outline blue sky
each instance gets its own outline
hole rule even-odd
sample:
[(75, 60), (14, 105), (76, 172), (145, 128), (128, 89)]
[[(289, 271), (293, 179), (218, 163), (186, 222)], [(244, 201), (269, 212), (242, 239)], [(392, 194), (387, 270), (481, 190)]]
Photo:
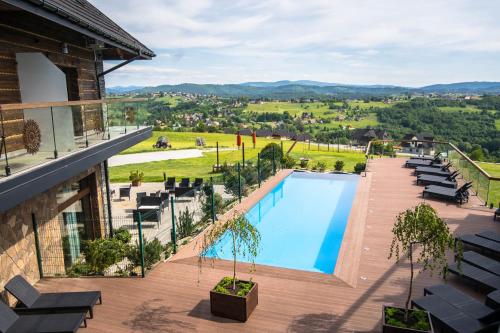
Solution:
[(236, 83), (253, 81), (299, 80), (303, 79), (350, 84), (389, 84), (411, 86), (464, 81), (500, 81), (500, 1), (490, 0), (412, 0), (271, 0), (267, 1), (249, 0), (140, 0), (91, 0), (91, 2), (137, 38), (155, 51), (158, 56), (151, 61), (137, 61), (107, 76), (107, 85), (152, 85), (185, 83)]

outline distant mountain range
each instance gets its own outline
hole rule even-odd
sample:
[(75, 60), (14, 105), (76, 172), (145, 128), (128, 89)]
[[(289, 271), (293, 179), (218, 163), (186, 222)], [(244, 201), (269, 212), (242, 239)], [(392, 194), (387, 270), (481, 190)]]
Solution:
[(415, 88), (387, 85), (351, 85), (304, 80), (294, 81), (285, 80), (273, 82), (249, 82), (238, 84), (199, 84), (187, 83), (175, 85), (162, 85), (154, 87), (141, 87), (135, 86), (107, 88), (107, 92), (116, 94), (129, 93), (176, 92), (210, 95), (215, 95), (223, 97), (229, 97), (246, 96), (250, 98), (271, 98), (284, 99), (305, 97), (310, 98), (328, 95), (343, 97), (354, 97), (385, 96), (418, 93), (428, 94), (432, 93), (441, 94), (451, 93), (466, 94), (500, 94), (500, 82), (466, 82), (446, 84), (438, 84)]

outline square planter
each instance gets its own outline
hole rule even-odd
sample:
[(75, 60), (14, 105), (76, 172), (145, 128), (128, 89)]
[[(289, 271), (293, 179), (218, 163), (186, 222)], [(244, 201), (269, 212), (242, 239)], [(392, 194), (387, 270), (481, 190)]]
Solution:
[[(210, 299), (211, 313), (216, 316), (232, 319), (243, 322), (245, 322), (258, 304), (258, 287), (257, 283), (254, 283), (253, 287), (246, 296), (241, 296), (219, 293), (212, 290), (210, 292)], [(248, 282), (247, 280), (242, 282)]]
[[(430, 329), (426, 331), (415, 329), (398, 327), (387, 324), (385, 320), (385, 310), (388, 306), (384, 305), (382, 311), (382, 332), (385, 333), (432, 333), (434, 332), (430, 315), (427, 311), (424, 311), (427, 315), (430, 326)], [(413, 311), (413, 308), (408, 311)], [(391, 307), (395, 308), (393, 307), (395, 306), (390, 306)]]

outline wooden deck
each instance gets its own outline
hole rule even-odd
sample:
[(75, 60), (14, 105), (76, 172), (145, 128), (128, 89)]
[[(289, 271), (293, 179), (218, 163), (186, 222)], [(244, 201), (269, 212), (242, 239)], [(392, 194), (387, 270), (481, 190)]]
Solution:
[[(357, 223), (353, 229), (350, 224), (346, 232), (344, 242), (354, 244), (341, 251), (351, 252), (354, 259), (341, 264), (350, 266), (335, 271), (341, 275), (335, 276), (268, 267), (258, 267), (252, 278), (259, 283), (259, 306), (245, 324), (211, 316), (209, 308), (209, 291), (221, 277), (228, 274), (229, 266), (226, 262), (217, 263), (215, 268), (204, 268), (198, 284), (198, 269), (195, 258), (184, 255), (157, 266), (145, 279), (111, 278), (45, 279), (37, 284), (42, 291), (101, 289), (103, 294), (103, 305), (96, 306), (95, 317), (82, 332), (317, 332), (380, 332), (381, 304), (403, 304), (407, 292), (409, 271), (407, 263), (396, 263), (387, 259), (389, 245), (392, 238), (391, 229), (397, 213), (422, 201), (422, 188), (415, 185), (411, 170), (402, 167), (403, 159), (383, 159), (370, 160), (369, 180), (363, 181), (366, 193), (361, 193), (361, 204), (355, 204), (349, 223)], [(467, 207), (459, 208), (455, 205), (432, 200), (425, 200), (434, 206), (456, 234), (470, 233), (488, 228), (500, 232), (500, 224), (492, 222), (492, 211), (485, 211), (473, 197)], [(422, 295), (422, 287), (440, 282), (438, 278), (418, 273), (415, 283), (414, 295)], [(472, 293), (470, 288), (453, 276), (448, 281), (466, 291)], [(239, 268), (245, 272), (243, 265)]]

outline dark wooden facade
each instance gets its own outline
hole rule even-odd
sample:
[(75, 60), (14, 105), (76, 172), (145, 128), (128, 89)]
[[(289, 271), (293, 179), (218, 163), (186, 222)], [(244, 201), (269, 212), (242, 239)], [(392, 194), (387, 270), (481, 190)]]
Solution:
[[(85, 38), (80, 34), (29, 13), (0, 7), (0, 104), (21, 103), (21, 98), (17, 70), (16, 53), (25, 52), (39, 52), (43, 54), (66, 74), (68, 81), (68, 100), (96, 100), (103, 97), (104, 88), (104, 80), (99, 78), (97, 74), (101, 71), (103, 67), (101, 54), (87, 47)], [(24, 119), (22, 110), (4, 111), (4, 126), (6, 138), (6, 144), (8, 151), (15, 151), (23, 148), (22, 133)], [(98, 111), (86, 106), (86, 129), (96, 129), (101, 125), (97, 116)], [(63, 42), (67, 44), (68, 54), (63, 54), (62, 49)], [(75, 134), (82, 131), (76, 129)]]

